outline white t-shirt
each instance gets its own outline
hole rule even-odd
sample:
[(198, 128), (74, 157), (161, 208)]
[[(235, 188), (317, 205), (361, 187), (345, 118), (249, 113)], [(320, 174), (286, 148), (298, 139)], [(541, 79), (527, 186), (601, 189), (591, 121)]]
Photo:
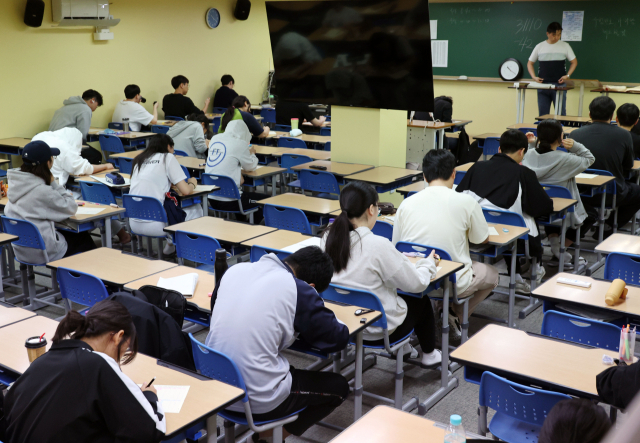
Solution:
[(570, 45), (564, 41), (559, 41), (554, 44), (550, 44), (546, 41), (543, 41), (535, 47), (529, 59), (530, 62), (543, 61), (565, 61), (563, 60), (573, 61), (576, 57)]
[(135, 168), (131, 177), (131, 183), (130, 194), (151, 197), (158, 199), (162, 204), (165, 199), (165, 194), (169, 191), (172, 184), (175, 185), (181, 181), (186, 180), (186, 176), (179, 163), (173, 154), (165, 154), (157, 153), (145, 161), (139, 169)]
[(140, 131), (142, 125), (148, 125), (154, 118), (141, 104), (130, 101), (122, 100), (116, 105), (112, 118), (112, 122), (122, 122), (124, 118), (129, 118), (130, 129), (132, 132), (136, 132)]
[(443, 186), (431, 186), (404, 200), (396, 213), (393, 232), (393, 244), (402, 241), (412, 242), (438, 248), (445, 251), (451, 256), (452, 260), (464, 264), (464, 268), (456, 273), (457, 277), (456, 287), (459, 293), (464, 292), (469, 286), (473, 280), (472, 263), (469, 251), (469, 242), (479, 244), (485, 241), (489, 234), (489, 228), (483, 214), (481, 206), (470, 196), (462, 194)]

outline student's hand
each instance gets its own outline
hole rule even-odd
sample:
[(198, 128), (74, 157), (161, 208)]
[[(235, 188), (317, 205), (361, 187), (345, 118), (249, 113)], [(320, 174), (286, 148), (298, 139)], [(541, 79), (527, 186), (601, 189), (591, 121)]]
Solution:
[(433, 259), (436, 264), (440, 261), (440, 257), (436, 254), (435, 253), (435, 249), (433, 249), (429, 255), (428, 258), (429, 258)]
[(205, 101), (204, 107), (207, 108), (210, 102), (210, 98), (207, 98)]
[(538, 77), (533, 77), (533, 81), (534, 80), (538, 83), (543, 83), (543, 80), (545, 79)]
[(251, 155), (256, 155), (256, 150), (254, 146), (250, 144), (249, 151)]
[(317, 118), (319, 119), (317, 120), (319, 120), (321, 124), (325, 124), (324, 123), (326, 120), (326, 116), (321, 116)]
[(141, 388), (144, 393), (144, 391), (148, 391), (152, 392), (157, 395), (157, 391), (153, 385), (149, 387), (147, 387)]
[(187, 180), (187, 183), (191, 184), (195, 186), (197, 186), (197, 181), (195, 177), (192, 177)]
[(560, 84), (564, 84), (569, 78), (570, 77), (566, 75), (562, 77), (561, 77), (558, 82)]
[(158, 109), (159, 104), (158, 102), (154, 102), (153, 109), (156, 110)]
[(536, 136), (531, 132), (527, 132), (526, 134), (527, 140), (528, 138), (529, 143), (534, 143), (536, 140)]
[(563, 140), (563, 147), (568, 150), (571, 150), (574, 145), (574, 140), (568, 138)]
[(108, 162), (103, 166), (105, 166), (105, 170), (108, 170), (115, 169), (115, 167), (113, 163)]

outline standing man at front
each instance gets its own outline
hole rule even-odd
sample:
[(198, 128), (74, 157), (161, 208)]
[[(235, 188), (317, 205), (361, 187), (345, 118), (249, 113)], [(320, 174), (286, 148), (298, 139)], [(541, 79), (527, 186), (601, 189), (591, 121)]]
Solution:
[[(557, 22), (552, 22), (547, 29), (547, 40), (537, 45), (530, 56), (527, 67), (531, 76), (537, 83), (553, 84), (560, 87), (564, 86), (577, 67), (578, 63), (577, 59), (572, 49), (568, 43), (561, 40), (562, 32), (562, 28), (561, 24)], [(550, 113), (551, 103), (554, 103), (555, 115), (566, 115), (566, 100), (563, 100), (563, 105), (560, 113), (555, 103), (556, 95), (556, 91), (552, 90), (538, 90), (538, 99), (539, 115), (545, 115)], [(535, 73), (535, 62), (539, 60), (539, 66), (538, 77)], [(565, 59), (571, 63), (567, 73)]]

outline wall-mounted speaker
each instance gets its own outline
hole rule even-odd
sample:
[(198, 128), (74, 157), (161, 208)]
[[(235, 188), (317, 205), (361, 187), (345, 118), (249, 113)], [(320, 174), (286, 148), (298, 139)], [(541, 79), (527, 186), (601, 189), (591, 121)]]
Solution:
[(251, 3), (250, 0), (237, 0), (236, 6), (234, 11), (234, 15), (236, 19), (241, 20), (246, 20), (248, 19), (251, 7)]
[(27, 26), (32, 27), (40, 27), (42, 24), (44, 15), (45, 7), (45, 2), (42, 0), (28, 0), (26, 6), (24, 18), (24, 22)]

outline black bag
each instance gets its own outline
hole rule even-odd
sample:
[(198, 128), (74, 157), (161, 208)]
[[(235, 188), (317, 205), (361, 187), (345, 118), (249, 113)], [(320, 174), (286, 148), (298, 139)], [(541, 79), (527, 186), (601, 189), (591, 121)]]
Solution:
[(90, 164), (95, 165), (100, 165), (103, 159), (102, 155), (99, 151), (92, 147), (83, 147), (81, 151), (81, 157), (89, 161)]
[(150, 285), (146, 285), (133, 292), (134, 296), (154, 305), (171, 316), (176, 321), (181, 328), (184, 321), (184, 313), (187, 306), (187, 302), (184, 296), (179, 292)]
[(472, 145), (470, 142), (469, 137), (463, 126), (458, 136), (457, 156), (456, 154), (457, 165), (463, 165), (467, 163), (474, 162), (478, 161), (478, 160), (482, 154), (482, 149), (478, 147), (477, 140)]

